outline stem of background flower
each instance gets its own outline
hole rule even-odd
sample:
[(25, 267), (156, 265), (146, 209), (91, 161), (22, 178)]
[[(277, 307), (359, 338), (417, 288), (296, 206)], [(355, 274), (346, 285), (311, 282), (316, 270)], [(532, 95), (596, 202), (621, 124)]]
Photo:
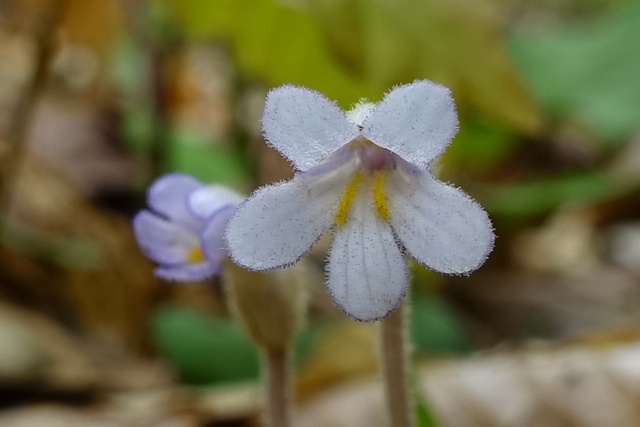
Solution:
[(399, 307), (382, 320), (380, 327), (380, 347), (381, 367), (390, 425), (394, 427), (410, 427), (414, 426), (412, 406), (408, 385), (408, 354), (409, 350), (406, 338), (406, 306), (403, 302)]
[(263, 413), (265, 427), (288, 427), (291, 425), (290, 418), (290, 392), (289, 388), (290, 370), (289, 364), (290, 360), (290, 351), (285, 349), (277, 350), (264, 349), (262, 352), (262, 366), (264, 394), (265, 409)]

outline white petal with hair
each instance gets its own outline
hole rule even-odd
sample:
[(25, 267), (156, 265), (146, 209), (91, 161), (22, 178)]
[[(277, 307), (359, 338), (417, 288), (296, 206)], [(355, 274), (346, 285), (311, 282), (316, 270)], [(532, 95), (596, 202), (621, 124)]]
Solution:
[(423, 80), (410, 84), (399, 86), (389, 92), (370, 114), (364, 124), (362, 135), (377, 145), (390, 150), (405, 160), (418, 166), (425, 167), (437, 156), (442, 153), (457, 132), (458, 121), (454, 103), (448, 88), (433, 82)]
[(269, 143), (293, 163), (298, 170), (306, 170), (323, 162), (335, 151), (358, 135), (357, 127), (346, 119), (344, 112), (333, 102), (327, 99), (323, 94), (309, 89), (291, 85), (285, 85), (271, 90), (268, 94), (262, 119), (262, 124), (265, 137)]
[(384, 317), (398, 306), (405, 294), (408, 286), (408, 275), (405, 261), (396, 243), (390, 226), (378, 217), (370, 203), (363, 196), (354, 202), (352, 213), (353, 218), (342, 226), (336, 228), (330, 253), (327, 271), (327, 286), (336, 304), (350, 316), (358, 320), (369, 321)]
[(238, 264), (252, 270), (264, 270), (287, 266), (296, 262), (333, 223), (333, 217), (340, 194), (325, 190), (326, 186), (309, 179), (300, 173), (290, 181), (260, 188), (246, 202), (239, 206), (227, 229), (227, 240), (229, 244), (231, 258)]
[(390, 218), (390, 223), (399, 239), (410, 254), (419, 262), (439, 272), (449, 274), (465, 274), (477, 269), (486, 259), (493, 247), (494, 237), (492, 226), (487, 214), (478, 204), (461, 191), (436, 180), (427, 172), (416, 176), (416, 180), (409, 184), (395, 180), (391, 183), (389, 194), (390, 210), (394, 213)]

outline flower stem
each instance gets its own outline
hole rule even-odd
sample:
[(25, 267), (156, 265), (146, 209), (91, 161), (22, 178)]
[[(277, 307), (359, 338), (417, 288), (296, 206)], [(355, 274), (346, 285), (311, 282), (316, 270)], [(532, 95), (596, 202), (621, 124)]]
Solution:
[(408, 349), (405, 326), (406, 320), (406, 310), (404, 302), (399, 307), (382, 320), (380, 327), (380, 347), (381, 367), (390, 425), (394, 427), (410, 427), (414, 425), (412, 413), (412, 408), (408, 386)]
[(289, 365), (290, 353), (287, 349), (264, 349), (262, 352), (262, 359), (263, 385), (265, 394), (264, 399), (265, 404), (264, 417), (264, 427), (288, 427), (291, 425), (290, 418), (290, 396), (289, 383), (290, 369)]

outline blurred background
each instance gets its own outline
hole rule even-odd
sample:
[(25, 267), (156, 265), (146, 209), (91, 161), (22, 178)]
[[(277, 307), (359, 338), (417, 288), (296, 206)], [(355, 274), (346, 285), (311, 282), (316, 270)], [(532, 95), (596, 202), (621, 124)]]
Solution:
[[(416, 365), (414, 380), (419, 426), (640, 426), (640, 148), (640, 2), (627, 0), (272, 0), (5, 0), (0, 1), (0, 424), (4, 426), (258, 426), (257, 354), (229, 316), (221, 283), (175, 285), (154, 279), (151, 263), (142, 256), (131, 234), (130, 217), (144, 206), (144, 188), (161, 173), (178, 170), (249, 193), (261, 184), (291, 177), (291, 167), (262, 141), (259, 120), (267, 89), (288, 82), (315, 88), (347, 109), (361, 98), (377, 101), (391, 86), (427, 77), (452, 89), (460, 117), (460, 133), (436, 167), (439, 177), (466, 190), (490, 212), (498, 239), (487, 264), (469, 277), (444, 277), (413, 265), (411, 332)], [(321, 283), (325, 244), (322, 240), (311, 254), (320, 278), (309, 283), (312, 295), (308, 321), (296, 344), (295, 423), (300, 426), (382, 426), (376, 372), (375, 325), (352, 322), (334, 308)]]

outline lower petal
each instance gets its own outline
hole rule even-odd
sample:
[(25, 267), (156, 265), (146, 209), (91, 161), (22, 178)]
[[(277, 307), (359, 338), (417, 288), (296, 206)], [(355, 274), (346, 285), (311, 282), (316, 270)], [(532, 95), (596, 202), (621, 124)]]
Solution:
[(390, 222), (396, 234), (406, 249), (417, 261), (442, 273), (453, 274), (464, 274), (475, 270), (483, 264), (493, 247), (495, 236), (488, 216), (481, 206), (460, 190), (444, 184), (436, 179), (427, 171), (409, 176), (396, 176), (390, 183), (389, 193), (390, 213)]
[(341, 193), (315, 177), (308, 177), (302, 172), (290, 181), (260, 188), (245, 202), (241, 204), (229, 223), (226, 236), (231, 258), (238, 264), (252, 270), (266, 270), (286, 266), (295, 262), (306, 253), (323, 232), (331, 226), (336, 205)]
[(160, 278), (171, 281), (178, 281), (182, 282), (187, 281), (201, 281), (209, 278), (217, 274), (221, 271), (222, 263), (204, 262), (196, 263), (169, 266), (159, 266), (154, 271), (155, 275)]
[(144, 210), (137, 214), (133, 221), (133, 228), (136, 239), (143, 252), (151, 259), (161, 264), (179, 264), (187, 261), (191, 253), (193, 247), (198, 245), (196, 237), (191, 235), (190, 232), (179, 225), (168, 221), (149, 211)]
[(399, 305), (406, 292), (408, 281), (406, 262), (399, 249), (390, 226), (376, 215), (373, 205), (361, 197), (354, 203), (352, 215), (344, 225), (336, 229), (329, 259), (327, 285), (334, 301), (350, 316), (358, 320), (369, 321), (381, 319)]

